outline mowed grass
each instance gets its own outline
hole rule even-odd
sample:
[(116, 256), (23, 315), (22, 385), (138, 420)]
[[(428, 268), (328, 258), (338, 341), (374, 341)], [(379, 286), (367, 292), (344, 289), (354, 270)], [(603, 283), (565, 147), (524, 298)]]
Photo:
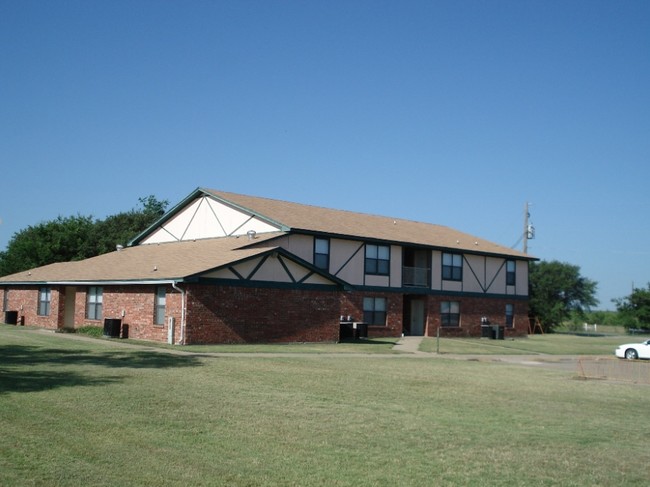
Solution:
[(0, 485), (81, 486), (203, 486), (288, 486), (575, 485), (645, 485), (650, 458), (645, 425), (650, 387), (602, 381), (579, 381), (567, 372), (506, 364), (386, 355), (339, 355), (219, 357), (140, 349), (119, 341), (79, 340), (69, 336), (33, 332), (0, 325)]
[(473, 338), (441, 338), (438, 344), (437, 338), (424, 338), (420, 347), (420, 351), (435, 352), (453, 354), (510, 355), (533, 354), (568, 355), (613, 355), (614, 351), (619, 344), (641, 342), (648, 338), (644, 336), (586, 336), (562, 334), (542, 334), (521, 338), (496, 340)]

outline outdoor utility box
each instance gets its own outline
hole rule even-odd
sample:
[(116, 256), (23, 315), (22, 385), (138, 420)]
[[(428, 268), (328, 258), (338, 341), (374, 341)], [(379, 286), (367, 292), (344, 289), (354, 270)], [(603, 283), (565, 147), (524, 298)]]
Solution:
[(353, 327), (357, 328), (355, 330), (355, 334), (354, 334), (356, 339), (362, 338), (363, 339), (367, 339), (368, 337), (368, 327), (367, 323), (355, 323), (354, 322)]
[(104, 326), (103, 335), (108, 337), (115, 338), (119, 338), (121, 331), (121, 319), (110, 319), (106, 318), (108, 319), (104, 319)]
[(367, 323), (356, 322), (350, 321), (340, 321), (340, 327), (339, 340), (350, 339), (358, 339), (362, 338), (364, 339), (368, 338), (368, 327)]
[(340, 325), (340, 329), (339, 340), (343, 340), (347, 339), (354, 338), (354, 331), (351, 322), (341, 322)]
[(492, 326), (493, 335), (492, 337), (493, 339), (502, 340), (504, 339), (505, 330), (504, 326), (493, 325), (495, 326)]
[(17, 325), (18, 323), (18, 311), (5, 311), (4, 319), (4, 323), (6, 324), (13, 325)]
[(493, 327), (489, 325), (481, 325), (481, 338), (493, 338)]

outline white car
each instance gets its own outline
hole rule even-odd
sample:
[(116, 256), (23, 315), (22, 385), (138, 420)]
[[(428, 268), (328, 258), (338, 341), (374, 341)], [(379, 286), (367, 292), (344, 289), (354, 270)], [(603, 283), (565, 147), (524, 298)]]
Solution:
[(645, 342), (639, 343), (624, 344), (619, 346), (615, 351), (615, 355), (619, 358), (625, 358), (629, 360), (642, 359), (650, 359), (650, 340), (646, 340)]

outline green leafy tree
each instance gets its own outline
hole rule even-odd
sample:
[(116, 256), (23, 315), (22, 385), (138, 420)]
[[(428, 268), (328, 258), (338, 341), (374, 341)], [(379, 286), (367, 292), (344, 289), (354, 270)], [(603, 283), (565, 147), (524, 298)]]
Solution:
[(572, 312), (581, 314), (599, 302), (595, 297), (597, 283), (580, 275), (580, 267), (556, 261), (541, 261), (531, 263), (529, 269), (529, 303), (531, 315), (539, 319), (546, 331), (551, 331), (569, 318)]
[(168, 200), (158, 201), (153, 195), (147, 197), (138, 199), (143, 208), (139, 210), (132, 210), (107, 217), (105, 220), (97, 222), (94, 229), (95, 255), (106, 253), (115, 250), (117, 245), (125, 245), (140, 233), (146, 229), (163, 215), (168, 204)]
[(94, 254), (92, 239), (94, 223), (92, 217), (80, 215), (66, 218), (59, 216), (57, 219), (29, 227), (16, 233), (9, 242), (6, 251), (0, 253), (0, 274), (5, 275), (52, 263), (79, 260), (90, 257)]
[(138, 199), (142, 208), (138, 210), (133, 210), (108, 217), (104, 220), (95, 220), (90, 216), (58, 217), (57, 219), (29, 227), (16, 233), (9, 242), (5, 251), (0, 252), (0, 275), (6, 275), (53, 263), (80, 260), (114, 250), (117, 244), (124, 245), (161, 217), (168, 204), (167, 200), (159, 201), (153, 196)]
[(631, 294), (626, 297), (613, 300), (624, 321), (625, 328), (641, 328), (650, 329), (650, 282), (646, 289), (642, 288), (634, 288)]

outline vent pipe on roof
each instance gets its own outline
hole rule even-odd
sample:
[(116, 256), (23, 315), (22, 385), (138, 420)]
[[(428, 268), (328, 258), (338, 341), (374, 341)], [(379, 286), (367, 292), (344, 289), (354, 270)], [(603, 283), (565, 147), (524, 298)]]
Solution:
[(256, 236), (256, 231), (254, 230), (249, 230), (247, 233), (248, 240), (253, 240)]

